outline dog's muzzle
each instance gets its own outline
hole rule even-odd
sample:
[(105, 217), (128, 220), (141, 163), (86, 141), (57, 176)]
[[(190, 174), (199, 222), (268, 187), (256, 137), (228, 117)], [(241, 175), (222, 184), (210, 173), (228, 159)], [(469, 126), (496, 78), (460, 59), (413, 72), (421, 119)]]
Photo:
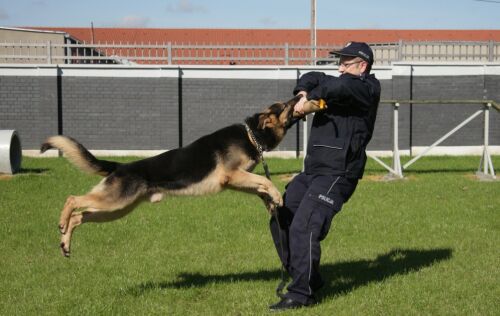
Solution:
[(295, 117), (291, 116), (288, 120), (287, 124), (285, 125), (285, 129), (287, 130), (289, 129), (295, 124), (303, 118), (299, 117)]
[[(294, 107), (295, 103), (290, 104), (288, 106), (292, 108), (288, 109), (288, 117), (287, 122), (285, 125), (285, 130), (287, 130), (289, 129), (299, 121), (303, 119), (305, 117), (303, 116), (299, 117), (295, 117), (293, 116), (294, 112)], [(285, 109), (286, 111), (286, 108)]]

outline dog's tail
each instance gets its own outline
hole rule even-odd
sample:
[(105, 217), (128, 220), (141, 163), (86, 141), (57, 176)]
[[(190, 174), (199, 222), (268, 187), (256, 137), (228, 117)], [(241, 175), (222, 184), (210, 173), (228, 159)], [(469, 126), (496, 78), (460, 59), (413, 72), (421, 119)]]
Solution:
[(51, 136), (41, 146), (40, 152), (43, 153), (48, 150), (54, 148), (58, 149), (64, 152), (69, 161), (83, 171), (93, 174), (98, 174), (102, 176), (106, 176), (113, 172), (120, 164), (120, 163), (98, 159), (94, 156), (81, 144), (69, 137), (63, 136)]

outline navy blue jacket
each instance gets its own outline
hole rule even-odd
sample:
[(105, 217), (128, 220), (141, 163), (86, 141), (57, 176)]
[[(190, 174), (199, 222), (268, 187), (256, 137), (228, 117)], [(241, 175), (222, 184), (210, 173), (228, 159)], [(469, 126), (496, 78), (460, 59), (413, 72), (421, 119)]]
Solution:
[(307, 100), (315, 100), (324, 99), (327, 104), (327, 109), (315, 113), (313, 120), (308, 144), (307, 153), (304, 164), (306, 174), (317, 174), (340, 175), (350, 178), (362, 178), (367, 158), (365, 150), (372, 136), (380, 97), (381, 89), (379, 81), (372, 75), (355, 76), (345, 73), (338, 77), (326, 75), (321, 72), (309, 72), (301, 77), (294, 91), (294, 95), (301, 91), (307, 91)]

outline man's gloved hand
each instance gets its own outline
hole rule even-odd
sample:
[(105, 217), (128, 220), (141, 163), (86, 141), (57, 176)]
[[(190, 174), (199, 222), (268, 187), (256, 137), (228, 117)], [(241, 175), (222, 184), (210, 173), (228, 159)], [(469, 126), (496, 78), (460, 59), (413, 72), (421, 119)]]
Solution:
[(305, 115), (315, 112), (323, 110), (328, 108), (328, 107), (325, 100), (324, 99), (314, 100), (307, 100), (307, 92), (303, 91), (301, 91), (296, 95), (301, 95), (302, 97), (296, 104), (294, 107), (294, 111), (293, 116), (296, 117), (303, 117), (305, 121)]
[(303, 91), (301, 91), (296, 95), (302, 95), (302, 98), (295, 104), (294, 109), (294, 116), (299, 117), (303, 116), (305, 115), (304, 110), (304, 105), (307, 100), (306, 95), (307, 97), (307, 92)]

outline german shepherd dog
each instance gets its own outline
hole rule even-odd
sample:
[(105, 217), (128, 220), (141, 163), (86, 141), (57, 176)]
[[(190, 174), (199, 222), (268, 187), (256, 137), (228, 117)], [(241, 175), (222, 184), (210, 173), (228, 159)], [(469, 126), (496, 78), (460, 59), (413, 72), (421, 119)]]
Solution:
[(97, 159), (82, 145), (75, 140), (65, 136), (50, 136), (41, 147), (42, 153), (52, 148), (60, 149), (70, 161), (83, 171), (93, 174), (98, 174), (105, 177), (88, 193), (82, 196), (68, 196), (60, 216), (59, 227), (61, 238), (60, 247), (64, 256), (69, 257), (72, 232), (77, 226), (87, 222), (105, 222), (118, 219), (128, 214), (142, 201), (159, 202), (165, 194), (178, 195), (200, 195), (218, 192), (226, 188), (252, 193), (261, 197), (270, 213), (274, 212), (275, 208), (283, 203), (280, 193), (270, 180), (262, 176), (250, 173), (262, 158), (262, 150), (269, 151), (276, 147), (284, 137), (286, 132), (298, 119), (293, 116), (294, 105), (300, 100), (300, 95), (285, 103), (275, 103), (265, 110), (247, 118), (244, 124), (234, 124), (202, 137), (185, 147), (171, 150), (156, 156), (128, 163), (121, 163)]

